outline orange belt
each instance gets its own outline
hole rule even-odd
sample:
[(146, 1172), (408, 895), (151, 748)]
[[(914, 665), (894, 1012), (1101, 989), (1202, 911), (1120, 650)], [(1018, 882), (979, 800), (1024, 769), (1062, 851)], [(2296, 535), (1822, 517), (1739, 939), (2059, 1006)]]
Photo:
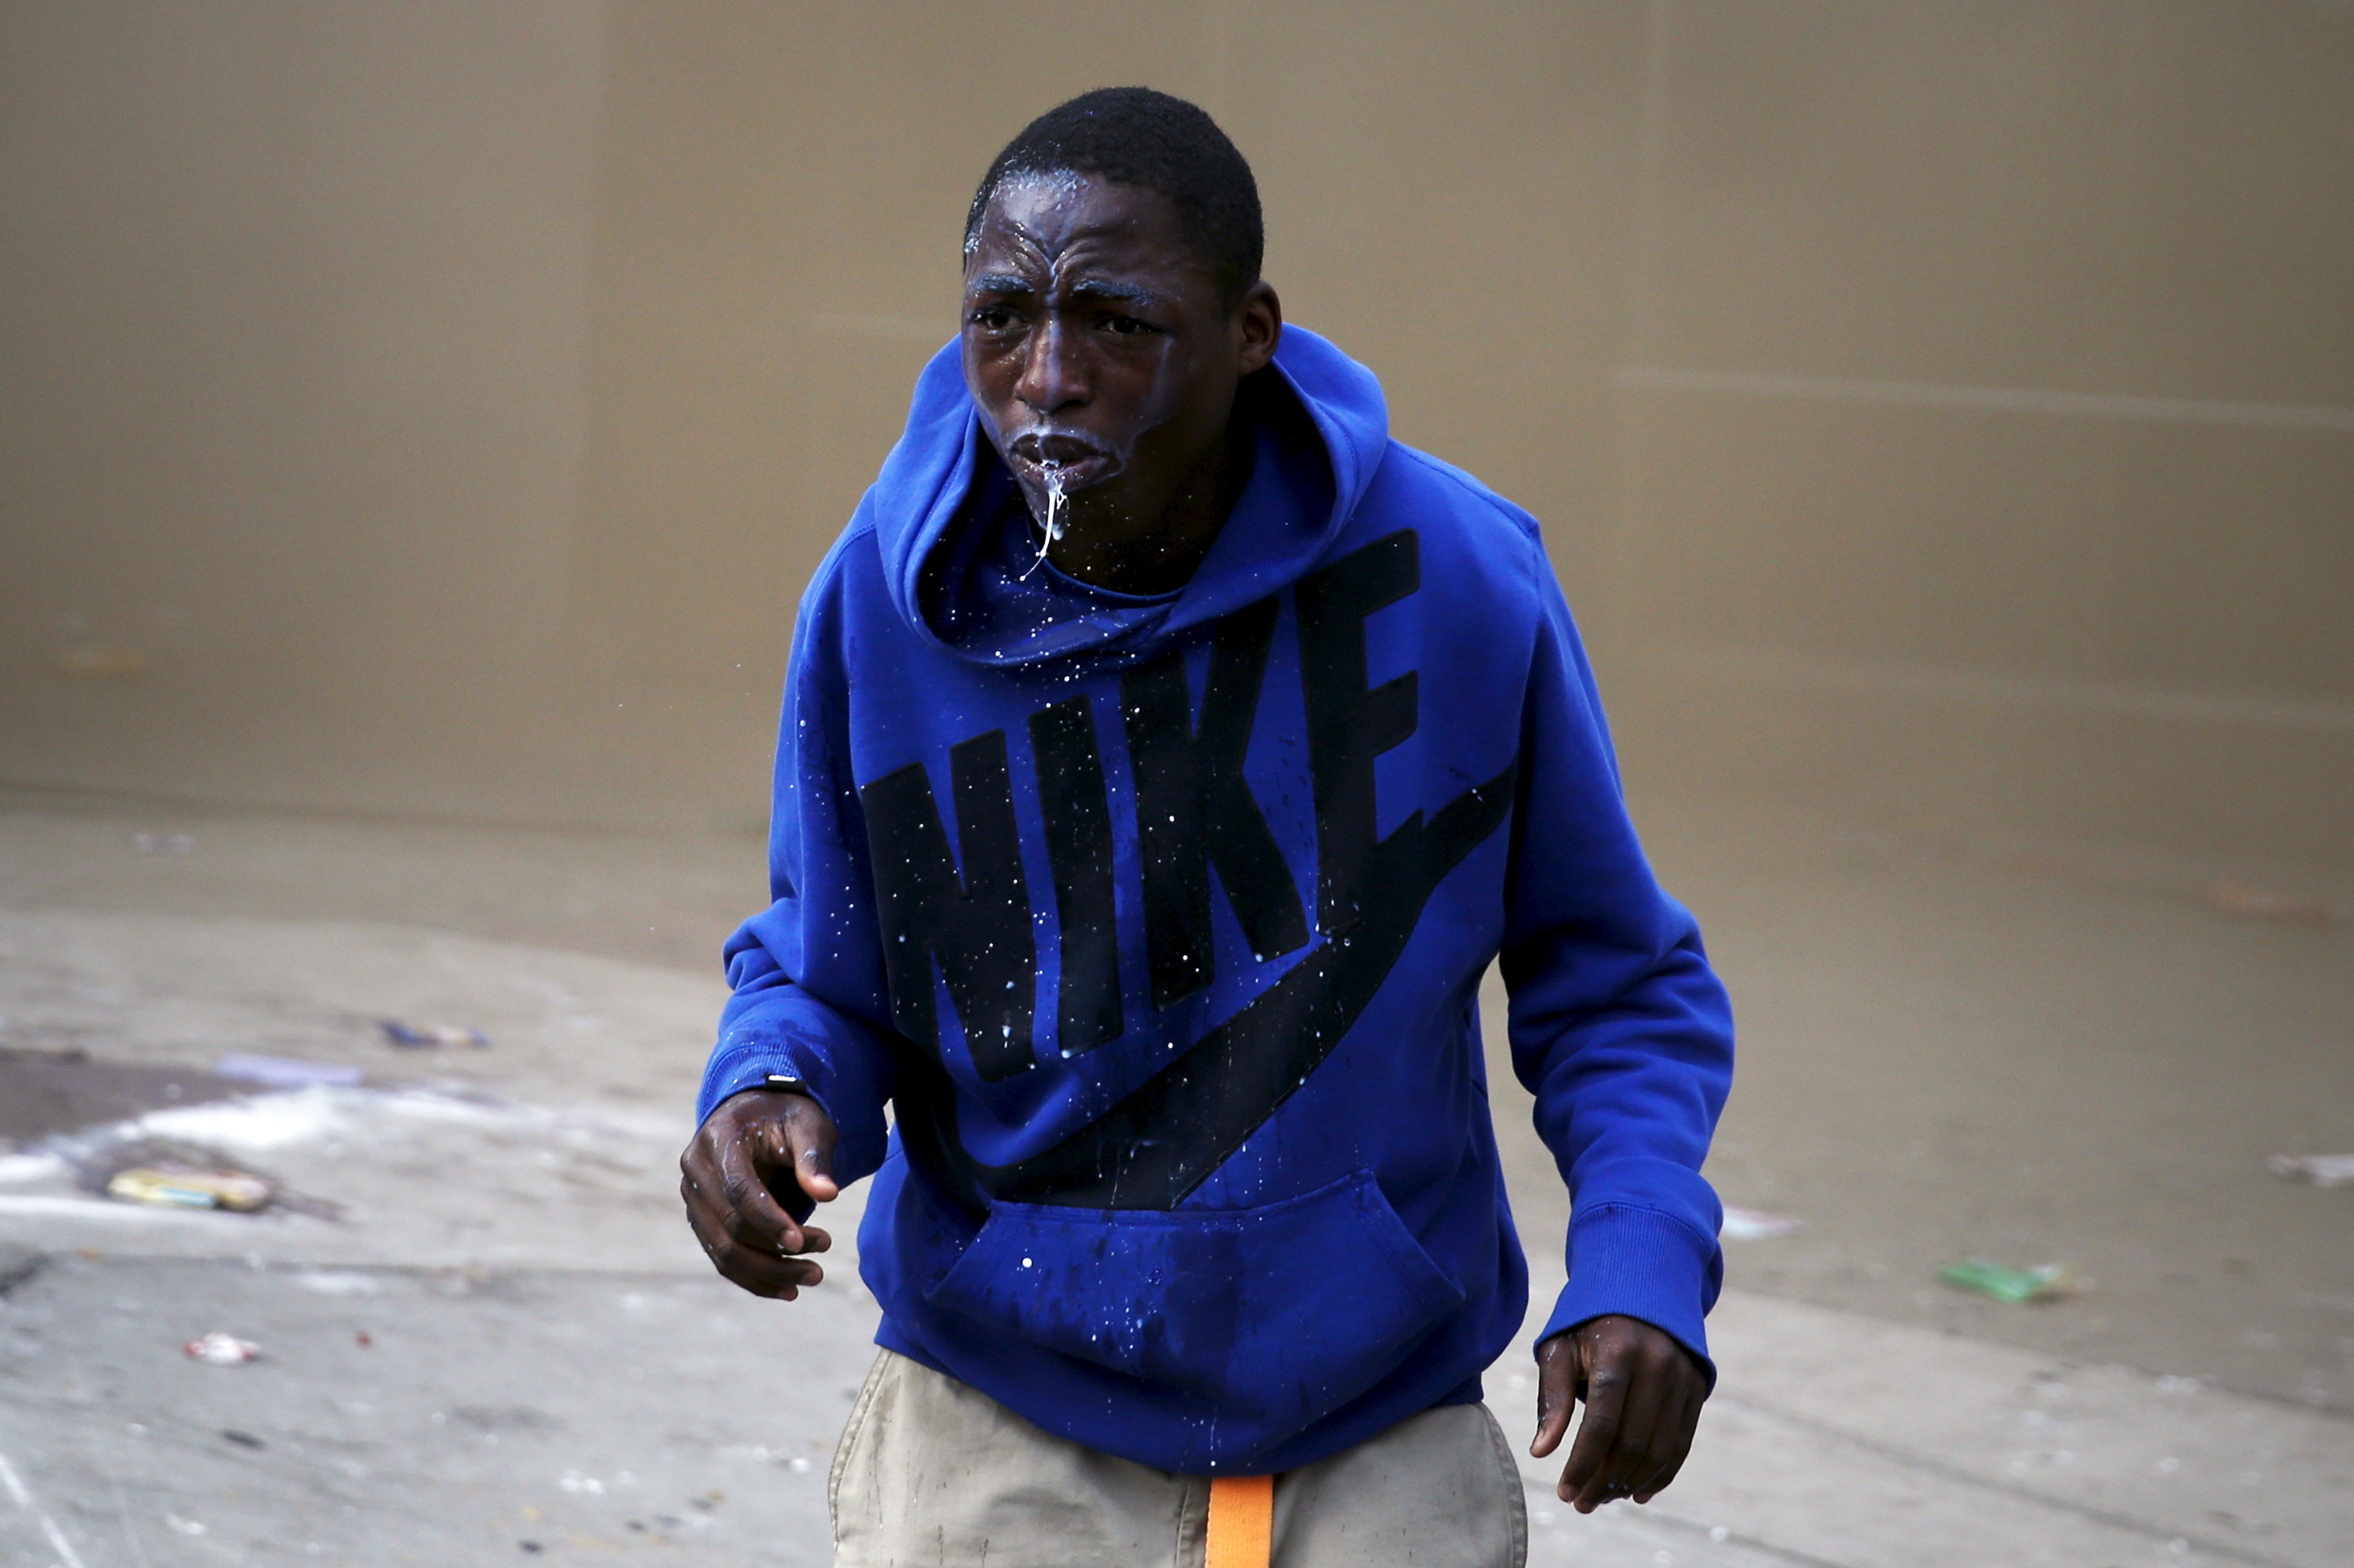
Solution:
[(1210, 1483), (1206, 1535), (1205, 1568), (1267, 1568), (1271, 1558), (1274, 1494), (1273, 1476), (1213, 1478)]

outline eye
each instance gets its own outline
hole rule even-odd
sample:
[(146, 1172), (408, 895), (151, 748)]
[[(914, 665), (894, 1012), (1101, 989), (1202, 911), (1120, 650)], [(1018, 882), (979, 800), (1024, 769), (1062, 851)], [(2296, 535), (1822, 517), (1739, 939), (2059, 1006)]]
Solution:
[(1104, 319), (1102, 327), (1116, 335), (1128, 336), (1140, 336), (1159, 333), (1160, 328), (1133, 317), (1125, 315), (1113, 315)]
[(976, 308), (968, 314), (967, 322), (985, 332), (994, 333), (1005, 331), (1013, 325), (1015, 318), (1012, 311), (1002, 305), (986, 305)]

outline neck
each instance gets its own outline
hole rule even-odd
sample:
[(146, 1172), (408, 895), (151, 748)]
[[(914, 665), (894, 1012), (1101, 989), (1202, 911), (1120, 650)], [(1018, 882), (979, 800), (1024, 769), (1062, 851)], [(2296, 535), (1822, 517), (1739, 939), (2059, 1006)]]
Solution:
[(1074, 497), (1060, 538), (1050, 542), (1048, 557), (1055, 568), (1080, 581), (1118, 593), (1149, 595), (1172, 591), (1185, 585), (1208, 552), (1248, 481), (1253, 459), (1246, 421), (1234, 417), (1221, 435), (1211, 441), (1166, 502), (1158, 510), (1129, 510), (1116, 503), (1093, 507)]

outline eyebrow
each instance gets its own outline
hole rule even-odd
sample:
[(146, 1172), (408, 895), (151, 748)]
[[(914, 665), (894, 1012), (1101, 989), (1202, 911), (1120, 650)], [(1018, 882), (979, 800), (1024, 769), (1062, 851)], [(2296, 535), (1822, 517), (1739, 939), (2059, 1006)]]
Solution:
[[(1094, 302), (1114, 302), (1150, 308), (1163, 306), (1162, 296), (1143, 285), (1102, 280), (1083, 279), (1071, 284), (1068, 292), (1073, 298)], [(1037, 291), (1032, 281), (1017, 275), (1003, 273), (981, 273), (967, 281), (967, 293), (1031, 295)]]
[(1161, 303), (1160, 295), (1140, 285), (1094, 280), (1082, 280), (1073, 284), (1070, 291), (1073, 295), (1092, 300), (1100, 300), (1150, 306)]

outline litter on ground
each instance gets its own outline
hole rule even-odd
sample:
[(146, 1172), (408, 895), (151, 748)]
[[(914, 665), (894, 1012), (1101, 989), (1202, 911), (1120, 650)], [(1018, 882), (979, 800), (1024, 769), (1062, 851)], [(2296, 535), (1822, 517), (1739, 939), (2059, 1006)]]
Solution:
[(258, 1359), (260, 1353), (260, 1347), (254, 1343), (221, 1330), (213, 1330), (187, 1342), (183, 1348), (187, 1358), (209, 1364), (225, 1366), (243, 1364)]
[(2083, 1288), (2071, 1279), (2065, 1265), (2049, 1264), (2027, 1269), (2015, 1269), (1978, 1259), (1965, 1259), (1946, 1265), (1938, 1273), (1944, 1282), (2011, 1305), (2062, 1299)]
[(2279, 1153), (2267, 1161), (2269, 1170), (2282, 1178), (2323, 1188), (2354, 1186), (2354, 1154), (2294, 1156)]
[(1723, 1239), (1740, 1241), (1771, 1239), (1790, 1234), (1804, 1227), (1804, 1220), (1753, 1210), (1728, 1206), (1723, 1211), (1721, 1235)]
[[(168, 1210), (219, 1210), (249, 1214), (264, 1209), (329, 1220), (341, 1218), (342, 1204), (296, 1192), (272, 1174), (246, 1168), (243, 1160), (205, 1144), (168, 1137), (132, 1136), (100, 1141), (69, 1156), (81, 1189), (125, 1204)], [(120, 1130), (147, 1131), (143, 1120)], [(199, 1113), (220, 1107), (199, 1107)]]
[(263, 1179), (234, 1171), (196, 1171), (160, 1170), (141, 1167), (118, 1171), (108, 1179), (104, 1192), (117, 1201), (158, 1207), (225, 1210), (250, 1213), (267, 1206), (275, 1194), (272, 1185)]
[(413, 1049), (449, 1046), (488, 1047), (491, 1043), (486, 1033), (478, 1028), (444, 1024), (414, 1025), (395, 1019), (381, 1019), (378, 1023), (388, 1043), (397, 1047)]

